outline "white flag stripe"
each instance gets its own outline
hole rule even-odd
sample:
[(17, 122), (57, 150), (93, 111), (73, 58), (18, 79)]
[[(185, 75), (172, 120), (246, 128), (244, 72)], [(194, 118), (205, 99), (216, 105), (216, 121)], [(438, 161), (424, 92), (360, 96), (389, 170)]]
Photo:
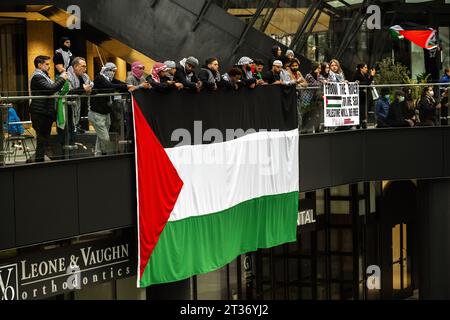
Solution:
[(258, 132), (228, 142), (205, 145), (196, 145), (165, 149), (184, 183), (183, 187), (169, 221), (175, 221), (184, 219), (194, 216), (200, 216), (225, 210), (245, 201), (260, 197), (299, 191), (299, 136), (298, 129), (285, 132)]

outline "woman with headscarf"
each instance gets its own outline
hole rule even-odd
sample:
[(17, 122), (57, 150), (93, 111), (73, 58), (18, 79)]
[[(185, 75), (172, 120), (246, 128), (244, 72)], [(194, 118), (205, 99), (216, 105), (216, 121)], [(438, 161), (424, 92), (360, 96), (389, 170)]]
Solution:
[(150, 88), (150, 84), (148, 83), (144, 77), (144, 72), (145, 68), (144, 64), (139, 61), (136, 61), (132, 63), (131, 72), (129, 72), (126, 82), (127, 84), (135, 86), (141, 88), (149, 89)]
[(63, 37), (59, 39), (60, 48), (55, 51), (55, 54), (53, 59), (54, 65), (55, 63), (56, 75), (58, 76), (63, 72), (67, 71), (70, 66), (72, 63), (74, 57), (73, 56), (70, 50), (71, 44), (71, 40), (67, 37)]
[[(109, 141), (109, 129), (111, 125), (111, 116), (113, 105), (113, 97), (102, 97), (98, 98), (92, 97), (88, 117), (91, 122), (92, 123), (97, 134), (97, 140), (95, 148), (95, 155), (102, 155), (107, 154)], [(137, 88), (133, 85), (129, 85), (114, 78), (118, 67), (113, 63), (110, 62), (105, 64), (98, 75), (94, 78), (94, 93), (108, 93), (133, 91)]]

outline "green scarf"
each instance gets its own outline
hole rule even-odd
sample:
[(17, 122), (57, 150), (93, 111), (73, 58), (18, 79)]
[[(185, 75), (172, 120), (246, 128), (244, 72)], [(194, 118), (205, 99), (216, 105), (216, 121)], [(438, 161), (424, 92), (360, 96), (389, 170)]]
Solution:
[[(66, 116), (67, 112), (65, 106), (65, 99), (63, 98), (58, 98), (57, 103), (57, 115), (56, 119), (57, 125), (60, 129), (64, 129), (65, 128), (66, 120)], [(59, 92), (58, 95), (61, 96), (65, 96), (70, 90), (69, 83), (70, 82), (66, 81), (63, 87)]]

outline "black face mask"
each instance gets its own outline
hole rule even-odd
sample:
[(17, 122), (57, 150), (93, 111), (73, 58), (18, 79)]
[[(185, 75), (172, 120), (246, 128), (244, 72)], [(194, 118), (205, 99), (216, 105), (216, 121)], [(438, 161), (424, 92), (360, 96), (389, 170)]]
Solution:
[(299, 69), (300, 68), (291, 68), (292, 72), (297, 72)]
[(61, 45), (63, 46), (61, 47), (63, 51), (68, 51), (71, 49), (65, 45)]

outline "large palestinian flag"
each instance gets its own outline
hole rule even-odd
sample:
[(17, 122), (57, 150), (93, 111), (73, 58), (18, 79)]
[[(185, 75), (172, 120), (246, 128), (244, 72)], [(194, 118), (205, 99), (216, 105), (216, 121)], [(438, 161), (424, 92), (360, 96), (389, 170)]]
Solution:
[(390, 27), (390, 33), (394, 38), (401, 39), (405, 38), (417, 45), (425, 49), (429, 49), (429, 50), (433, 49), (437, 47), (436, 30), (429, 28), (407, 28), (405, 29), (398, 25)]
[(295, 241), (299, 196), (298, 139), (296, 97), (294, 89), (275, 86), (235, 92), (204, 92), (197, 94), (186, 92), (157, 93), (141, 90), (133, 94), (135, 128), (139, 248), (138, 281), (139, 287), (185, 279), (197, 274), (207, 273), (223, 266), (235, 259), (240, 254)]

